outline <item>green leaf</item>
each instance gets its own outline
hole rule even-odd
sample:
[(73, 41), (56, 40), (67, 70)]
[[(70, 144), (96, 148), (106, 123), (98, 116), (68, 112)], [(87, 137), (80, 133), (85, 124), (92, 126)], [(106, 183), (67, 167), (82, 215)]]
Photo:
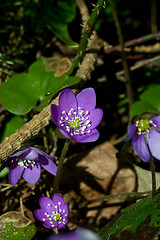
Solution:
[(142, 101), (146, 101), (151, 104), (155, 107), (157, 107), (160, 111), (160, 84), (156, 84), (158, 85), (153, 85), (148, 87), (148, 89), (141, 94), (141, 97)]
[[(0, 178), (1, 178), (5, 177), (8, 173), (9, 171), (9, 167), (5, 167), (0, 173)], [(0, 164), (1, 167), (3, 165), (1, 164)]]
[[(80, 81), (80, 77), (70, 77), (64, 74), (58, 77), (55, 77), (55, 71), (46, 71), (46, 65), (42, 59), (33, 63), (30, 67), (28, 73), (21, 73), (14, 76), (0, 86), (0, 102), (6, 109), (12, 113), (16, 114), (23, 115), (27, 113), (34, 107), (35, 107), (39, 99), (41, 101), (43, 106), (46, 106), (50, 101), (56, 92), (63, 88), (74, 84)], [(49, 95), (47, 94), (49, 91)]]
[(26, 123), (25, 119), (19, 116), (13, 116), (5, 125), (5, 126), (2, 131), (1, 133), (0, 140), (2, 141), (6, 138), (4, 137), (8, 137), (13, 134), (16, 130), (20, 128)]
[(5, 239), (20, 240), (31, 240), (35, 234), (36, 232), (36, 228), (34, 224), (33, 224), (31, 220), (25, 217), (20, 213), (15, 211), (10, 211), (0, 216), (0, 239)]
[(130, 118), (131, 120), (133, 116), (142, 114), (142, 113), (151, 111), (152, 112), (157, 112), (157, 108), (153, 106), (153, 105), (147, 102), (143, 101), (138, 101), (134, 103), (133, 104), (130, 109)]
[(105, 240), (109, 239), (116, 240), (135, 240), (154, 239), (160, 232), (160, 194), (158, 194), (153, 200), (151, 196), (145, 198), (125, 209), (121, 211), (121, 212), (118, 217), (114, 219), (110, 222), (104, 227), (103, 227), (99, 233), (104, 239)]
[(43, 9), (42, 14), (42, 19), (49, 29), (61, 40), (65, 43), (70, 46), (77, 46), (77, 44), (73, 41), (71, 39), (68, 30), (68, 23), (72, 21), (75, 18), (76, 14), (76, 4), (75, 0), (61, 0), (55, 1), (51, 0), (53, 1), (44, 1)]

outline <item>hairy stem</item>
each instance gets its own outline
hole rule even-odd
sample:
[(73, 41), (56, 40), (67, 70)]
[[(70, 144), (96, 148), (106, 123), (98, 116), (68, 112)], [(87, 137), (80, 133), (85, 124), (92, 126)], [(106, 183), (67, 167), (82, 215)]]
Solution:
[(150, 162), (150, 166), (152, 177), (152, 197), (153, 199), (156, 195), (156, 182), (155, 169), (154, 160), (151, 154)]
[(121, 28), (118, 17), (116, 11), (114, 3), (114, 0), (110, 0), (110, 2), (111, 6), (114, 19), (116, 27), (119, 40), (119, 42), (121, 46), (122, 62), (125, 76), (127, 92), (128, 97), (129, 101), (129, 107), (131, 106), (133, 102), (132, 93), (131, 83), (130, 79), (130, 75), (128, 66), (127, 62), (126, 55), (124, 48), (124, 44)]
[(70, 143), (70, 141), (71, 140), (67, 139), (64, 145), (61, 155), (60, 160), (59, 158), (59, 163), (57, 171), (54, 182), (54, 193), (58, 193), (59, 191), (59, 186), (60, 176), (64, 160)]
[(103, 6), (104, 6), (105, 2), (104, 0), (98, 0), (96, 5), (95, 6), (93, 11), (87, 22), (84, 26), (84, 30), (80, 41), (79, 46), (75, 60), (73, 64), (73, 72), (71, 73), (75, 72), (81, 62), (82, 61), (85, 54), (86, 48), (90, 37), (94, 29), (96, 21), (98, 17), (99, 13)]

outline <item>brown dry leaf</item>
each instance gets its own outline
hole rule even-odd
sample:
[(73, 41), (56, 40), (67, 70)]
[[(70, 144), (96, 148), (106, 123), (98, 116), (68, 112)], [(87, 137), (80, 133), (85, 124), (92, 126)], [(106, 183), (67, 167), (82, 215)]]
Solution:
[[(74, 155), (69, 158), (64, 168), (62, 183), (62, 187), (66, 186), (66, 191), (71, 193), (74, 189), (77, 195), (82, 195), (83, 200), (89, 200), (101, 197), (110, 194), (114, 194), (132, 192), (135, 188), (135, 184), (136, 180), (135, 174), (132, 170), (125, 166), (119, 170), (119, 164), (115, 154), (119, 151), (110, 143), (106, 142), (98, 146), (97, 146), (90, 151), (83, 152)], [(118, 211), (121, 205), (116, 204), (125, 200), (125, 198), (113, 199), (107, 202), (107, 205), (103, 203), (98, 203), (90, 204), (87, 213), (87, 217), (91, 217), (96, 219), (96, 224), (100, 223), (100, 220), (104, 218), (108, 219)], [(74, 200), (77, 202), (77, 199)], [(112, 204), (112, 206), (108, 205)]]
[(49, 57), (51, 58), (44, 58), (44, 62), (46, 66), (46, 70), (51, 71), (55, 71), (55, 77), (59, 77), (60, 76), (69, 70), (72, 64), (70, 60), (67, 58)]

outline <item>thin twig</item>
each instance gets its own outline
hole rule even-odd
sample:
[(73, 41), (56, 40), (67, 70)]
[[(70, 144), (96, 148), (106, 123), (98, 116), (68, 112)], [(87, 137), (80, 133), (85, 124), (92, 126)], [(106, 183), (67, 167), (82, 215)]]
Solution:
[(23, 205), (23, 201), (21, 196), (20, 199), (20, 207), (22, 215), (24, 215)]
[(44, 146), (46, 149), (46, 153), (49, 153), (49, 149), (48, 142), (46, 135), (46, 130), (44, 127), (42, 130), (43, 135), (44, 133), (43, 140)]
[[(143, 43), (154, 39), (159, 39), (160, 37), (160, 32), (158, 32), (156, 33), (147, 35), (139, 38), (133, 39), (124, 43), (124, 47), (129, 47)], [(105, 54), (110, 53), (114, 51), (119, 51), (121, 50), (121, 46), (120, 45), (112, 46), (108, 46), (108, 43), (105, 43), (104, 46), (104, 52), (107, 53)]]
[[(160, 60), (160, 55), (149, 59), (145, 59), (140, 61), (130, 68), (130, 71), (133, 71), (145, 66), (158, 60)], [(125, 79), (123, 75), (124, 75), (124, 71), (123, 70), (116, 73), (116, 75), (117, 79), (121, 81), (125, 82)]]
[(151, 193), (152, 192), (139, 192), (141, 193), (136, 192), (132, 192), (130, 193), (115, 194), (113, 195), (107, 195), (103, 197), (98, 198), (90, 200), (80, 203), (78, 207), (79, 209), (82, 208), (83, 208), (92, 203), (102, 202), (107, 201), (111, 199), (125, 197), (129, 198), (127, 197), (133, 198), (133, 197), (137, 198), (141, 198), (145, 197)]
[(152, 33), (156, 33), (157, 31), (157, 0), (152, 0), (151, 3), (151, 31)]
[(86, 24), (88, 20), (90, 15), (89, 14), (88, 9), (84, 1), (85, 0), (76, 0), (77, 5), (80, 11), (83, 24)]
[(116, 27), (119, 40), (120, 46), (121, 44), (121, 49), (122, 61), (125, 77), (126, 81), (126, 85), (127, 93), (129, 101), (129, 107), (131, 106), (133, 102), (132, 91), (131, 85), (130, 76), (129, 70), (126, 57), (126, 54), (124, 50), (124, 44), (121, 28), (118, 17), (116, 11), (114, 3), (114, 0), (110, 0), (112, 11)]

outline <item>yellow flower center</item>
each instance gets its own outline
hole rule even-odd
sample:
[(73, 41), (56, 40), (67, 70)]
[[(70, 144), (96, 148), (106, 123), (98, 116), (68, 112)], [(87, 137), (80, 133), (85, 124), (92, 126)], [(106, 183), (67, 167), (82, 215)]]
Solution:
[(54, 213), (52, 216), (55, 221), (58, 221), (61, 217), (62, 216), (58, 213)]
[(142, 119), (137, 121), (136, 120), (137, 132), (138, 135), (145, 134), (147, 131), (148, 133), (151, 128), (152, 130), (152, 127), (156, 127), (156, 125), (152, 122), (154, 121), (146, 119)]
[(73, 128), (77, 128), (81, 126), (81, 122), (79, 118), (75, 118), (77, 119), (72, 119), (69, 123), (69, 125)]

